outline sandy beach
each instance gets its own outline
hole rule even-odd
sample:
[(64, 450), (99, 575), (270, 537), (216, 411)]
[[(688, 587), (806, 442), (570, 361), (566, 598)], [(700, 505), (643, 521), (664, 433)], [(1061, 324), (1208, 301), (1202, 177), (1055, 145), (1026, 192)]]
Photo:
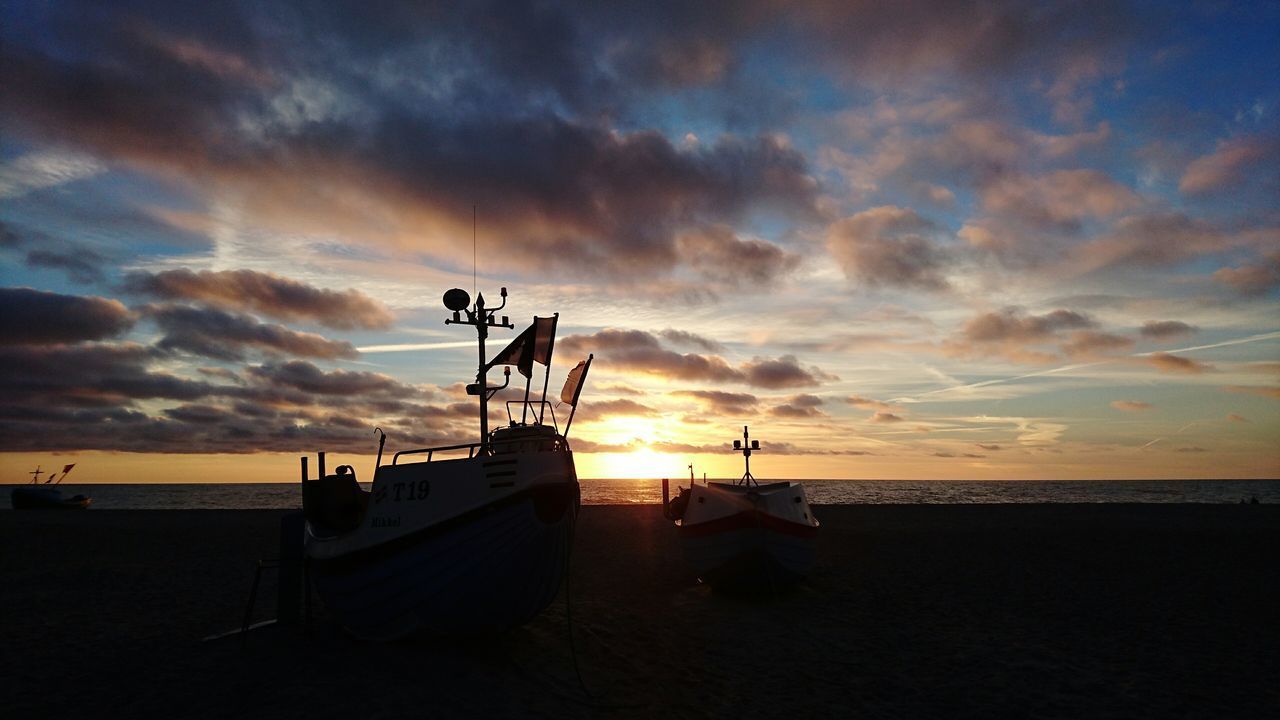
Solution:
[[(570, 717), (995, 717), (1260, 717), (1280, 704), (1280, 560), (1280, 507), (1264, 505), (1026, 505), (906, 506), (820, 506), (819, 564), (809, 583), (779, 598), (748, 602), (717, 596), (696, 581), (680, 559), (676, 537), (655, 506), (584, 507), (572, 566), (572, 625), (586, 696), (578, 686), (568, 640), (564, 595), (532, 623), (500, 638), (482, 641), (420, 639), (381, 646), (350, 639), (326, 621), (321, 607), (310, 634), (280, 628), (253, 634), (243, 649), (235, 639), (202, 644), (202, 637), (239, 626), (257, 559), (276, 556), (278, 511), (0, 512), (0, 587), (4, 595), (0, 702), (7, 717), (63, 716), (288, 717), (528, 716)], [(255, 620), (274, 614), (274, 574), (266, 575)]]

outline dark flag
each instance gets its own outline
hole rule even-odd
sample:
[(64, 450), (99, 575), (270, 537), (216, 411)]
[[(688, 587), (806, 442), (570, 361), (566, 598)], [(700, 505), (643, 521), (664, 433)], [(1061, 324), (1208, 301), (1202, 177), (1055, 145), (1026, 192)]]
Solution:
[(547, 318), (535, 317), (534, 321), (535, 333), (533, 360), (549, 367), (551, 363), (558, 315)]
[(549, 366), (553, 348), (556, 323), (556, 317), (542, 318), (535, 317), (534, 323), (513, 340), (508, 346), (498, 353), (485, 369), (501, 365), (515, 365), (519, 373), (527, 378), (531, 378), (533, 362), (537, 362)]

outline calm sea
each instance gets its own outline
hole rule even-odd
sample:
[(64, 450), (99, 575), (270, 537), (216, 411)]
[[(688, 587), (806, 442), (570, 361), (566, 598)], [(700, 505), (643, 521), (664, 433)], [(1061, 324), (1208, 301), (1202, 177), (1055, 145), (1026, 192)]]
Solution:
[[(1256, 497), (1262, 503), (1280, 503), (1280, 480), (1080, 481), (895, 481), (873, 480), (804, 480), (810, 501), (817, 504), (981, 504), (1004, 503), (1236, 503)], [(287, 509), (300, 507), (300, 492), (298, 484), (65, 484), (59, 486), (65, 497), (81, 493), (91, 496), (94, 509)], [(598, 479), (581, 481), (584, 504), (658, 503), (661, 499), (661, 480)], [(0, 501), (0, 508), (10, 509), (10, 493), (6, 491)]]

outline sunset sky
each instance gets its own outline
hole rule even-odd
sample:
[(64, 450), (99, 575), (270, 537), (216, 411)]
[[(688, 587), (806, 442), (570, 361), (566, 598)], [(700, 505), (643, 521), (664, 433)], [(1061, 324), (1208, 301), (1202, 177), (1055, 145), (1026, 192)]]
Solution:
[(392, 450), (476, 439), (474, 332), (444, 324), (443, 291), (472, 287), (472, 219), (475, 206), (478, 287), (492, 304), (505, 285), (515, 331), (496, 331), (493, 352), (538, 315), (561, 314), (551, 390), (587, 352), (597, 356), (571, 435), (581, 477), (682, 477), (689, 463), (714, 477), (740, 474), (741, 459), (725, 449), (747, 423), (766, 448), (752, 463), (759, 477), (931, 479), (1280, 477), (1280, 5), (1273, 3), (788, 2), (498, 3), (5, 3), (0, 42), (0, 482), (21, 482), (29, 469), (78, 463), (70, 482), (296, 481), (296, 456), (326, 449), (367, 477), (380, 425)]

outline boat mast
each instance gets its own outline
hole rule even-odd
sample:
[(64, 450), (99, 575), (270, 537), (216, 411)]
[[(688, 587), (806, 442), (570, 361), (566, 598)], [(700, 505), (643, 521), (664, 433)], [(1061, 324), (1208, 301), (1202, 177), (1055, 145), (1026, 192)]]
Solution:
[[(478, 342), (478, 359), (477, 382), (467, 386), (467, 393), (479, 396), (480, 410), (480, 454), (488, 454), (489, 438), (487, 404), (493, 393), (506, 387), (505, 383), (500, 387), (489, 389), (487, 382), (487, 368), (485, 344), (489, 328), (514, 328), (507, 315), (501, 316), (501, 323), (495, 320), (494, 314), (505, 307), (507, 300), (507, 290), (504, 286), (500, 292), (502, 299), (502, 304), (495, 308), (486, 308), (483, 294), (479, 292), (474, 306), (470, 307), (470, 297), (465, 291), (457, 288), (449, 290), (444, 296), (444, 303), (447, 309), (453, 311), (453, 317), (446, 319), (445, 324), (466, 324), (476, 327)], [(506, 371), (508, 382), (510, 372), (509, 367)], [(461, 317), (464, 310), (467, 318)]]
[(44, 473), (41, 470), (39, 464), (34, 472), (33, 470), (30, 474), (33, 476), (32, 484), (38, 484), (38, 476)]
[(758, 484), (750, 472), (749, 460), (753, 450), (760, 450), (760, 445), (758, 440), (753, 441), (749, 440), (749, 435), (748, 426), (744, 426), (744, 432), (742, 441), (734, 440), (734, 450), (741, 450), (744, 456), (745, 468), (745, 473), (738, 484), (743, 485)]

